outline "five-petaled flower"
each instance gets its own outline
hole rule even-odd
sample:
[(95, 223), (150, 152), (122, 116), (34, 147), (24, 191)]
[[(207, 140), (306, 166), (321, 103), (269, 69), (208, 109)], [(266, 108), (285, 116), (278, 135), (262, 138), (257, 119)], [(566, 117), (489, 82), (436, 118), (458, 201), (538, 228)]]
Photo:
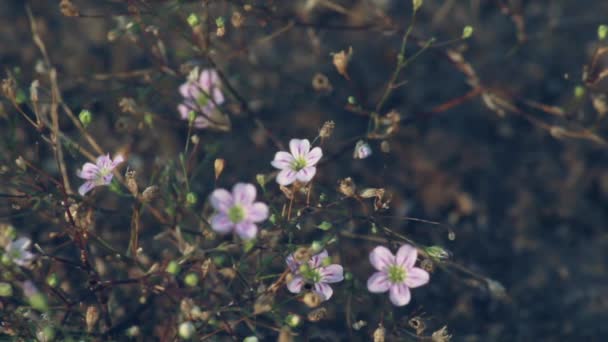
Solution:
[(96, 164), (88, 163), (90, 162), (85, 163), (83, 167), (78, 173), (77, 176), (87, 181), (80, 186), (78, 191), (80, 195), (84, 196), (88, 192), (97, 186), (101, 186), (110, 184), (113, 177), (113, 170), (125, 160), (120, 154), (113, 160), (108, 155), (97, 157)]
[(18, 265), (23, 267), (29, 265), (34, 258), (34, 254), (28, 251), (30, 247), (31, 243), (30, 239), (26, 237), (22, 237), (12, 241), (10, 241), (5, 248), (5, 255), (9, 260)]
[(311, 150), (309, 140), (305, 139), (292, 139), (289, 144), (291, 153), (280, 151), (276, 153), (271, 165), (276, 168), (281, 170), (276, 178), (278, 184), (285, 186), (294, 183), (296, 180), (303, 183), (307, 183), (313, 178), (316, 173), (316, 165), (323, 155), (320, 147), (316, 147)]
[(312, 290), (321, 296), (325, 300), (329, 300), (333, 294), (333, 289), (327, 284), (339, 282), (343, 280), (343, 266), (336, 264), (329, 264), (330, 260), (327, 251), (323, 249), (320, 253), (313, 256), (306, 262), (298, 262), (292, 253), (287, 257), (286, 262), (293, 276), (293, 278), (287, 284), (288, 290), (293, 293), (300, 293), (304, 284), (312, 284)]
[(256, 197), (256, 189), (254, 185), (247, 183), (238, 183), (234, 185), (231, 193), (224, 189), (218, 189), (214, 190), (210, 197), (211, 206), (217, 211), (211, 218), (211, 225), (212, 229), (219, 233), (225, 234), (234, 230), (240, 237), (246, 240), (254, 238), (257, 234), (258, 228), (256, 224), (267, 219), (268, 215), (268, 206), (261, 202), (254, 202)]
[(224, 103), (225, 99), (221, 89), (221, 81), (216, 71), (212, 69), (204, 69), (200, 73), (196, 67), (190, 74), (187, 81), (179, 87), (179, 91), (183, 98), (183, 102), (178, 107), (181, 119), (186, 120), (193, 120), (192, 125), (200, 129), (210, 127), (221, 129), (226, 129), (227, 122), (227, 117), (223, 116), (217, 107)]
[(393, 255), (388, 248), (381, 246), (376, 247), (370, 254), (370, 261), (374, 268), (379, 271), (375, 273), (368, 279), (367, 284), (368, 290), (373, 293), (382, 293), (389, 291), (390, 301), (397, 306), (403, 306), (409, 303), (411, 299), (410, 288), (415, 288), (429, 283), (429, 273), (421, 268), (414, 267), (417, 257), (417, 249), (409, 244), (405, 244), (398, 249), (397, 255)]

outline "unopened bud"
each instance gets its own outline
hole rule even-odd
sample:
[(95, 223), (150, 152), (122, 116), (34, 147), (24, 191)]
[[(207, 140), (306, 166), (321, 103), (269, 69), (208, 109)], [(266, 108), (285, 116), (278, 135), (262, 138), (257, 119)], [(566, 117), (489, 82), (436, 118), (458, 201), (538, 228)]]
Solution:
[(215, 179), (218, 180), (225, 167), (225, 160), (220, 158), (216, 159), (215, 158), (214, 165)]
[(127, 170), (125, 173), (126, 186), (134, 197), (138, 195), (138, 185), (136, 179), (136, 171), (132, 169), (127, 168)]
[(89, 126), (92, 121), (93, 115), (92, 117), (92, 113), (88, 110), (84, 109), (79, 113), (79, 119), (82, 125), (86, 128)]
[(191, 287), (194, 287), (198, 285), (198, 278), (197, 274), (193, 273), (188, 273), (184, 279), (185, 284)]
[(473, 27), (469, 25), (468, 25), (464, 27), (463, 30), (461, 38), (463, 39), (467, 39), (471, 37), (474, 31)]
[(412, 2), (413, 6), (413, 10), (416, 11), (418, 11), (421, 6), (422, 6), (423, 2), (423, 0), (413, 0)]
[(236, 11), (232, 13), (231, 20), (231, 24), (236, 28), (238, 28), (242, 26), (244, 22), (244, 18), (242, 14), (240, 12)]
[(0, 297), (10, 297), (13, 295), (13, 291), (12, 287), (9, 283), (1, 282), (0, 285)]
[(184, 322), (179, 325), (178, 332), (179, 336), (183, 339), (190, 339), (193, 335), (195, 332), (195, 328), (194, 326), (191, 322), (187, 321), (189, 322)]
[(196, 13), (192, 13), (188, 16), (187, 20), (188, 24), (192, 27), (199, 25), (200, 21), (198, 15), (194, 14)]
[(599, 25), (598, 28), (597, 35), (598, 33), (598, 38), (599, 40), (603, 40), (607, 38), (608, 36), (608, 25)]
[(424, 249), (424, 250), (431, 258), (441, 260), (449, 259), (450, 257), (450, 253), (440, 246), (429, 246)]
[(91, 305), (87, 308), (85, 318), (87, 328), (87, 332), (92, 332), (99, 318), (99, 311), (96, 307)]
[(171, 260), (173, 261), (170, 261), (166, 268), (166, 271), (171, 274), (174, 275), (178, 274), (181, 268), (178, 262)]
[(285, 321), (287, 325), (293, 328), (295, 328), (299, 326), (301, 322), (301, 318), (299, 315), (295, 314), (290, 314), (286, 317)]
[(159, 192), (159, 187), (155, 185), (154, 185), (147, 187), (143, 192), (141, 198), (143, 202), (150, 202), (153, 200), (158, 196)]
[(196, 204), (198, 200), (196, 194), (192, 192), (188, 192), (186, 196), (186, 200), (187, 204), (191, 206)]
[(384, 342), (385, 340), (386, 331), (382, 324), (379, 324), (379, 325), (375, 330), (373, 334), (373, 342)]
[(57, 287), (59, 283), (59, 279), (56, 273), (51, 273), (46, 279), (47, 285), (53, 288)]
[(339, 192), (348, 197), (352, 197), (355, 196), (356, 192), (356, 185), (352, 179), (353, 178), (349, 177), (344, 179), (340, 180), (339, 185)]
[(302, 298), (302, 302), (307, 306), (310, 308), (315, 308), (319, 306), (322, 302), (323, 300), (321, 296), (315, 292), (307, 292)]
[(326, 121), (321, 128), (319, 132), (319, 137), (323, 139), (329, 138), (332, 135), (335, 128), (335, 122), (333, 121)]
[(348, 75), (347, 68), (353, 53), (352, 47), (349, 47), (348, 51), (343, 50), (337, 53), (333, 53), (333, 63), (335, 67), (339, 74), (346, 78), (347, 80), (350, 79)]

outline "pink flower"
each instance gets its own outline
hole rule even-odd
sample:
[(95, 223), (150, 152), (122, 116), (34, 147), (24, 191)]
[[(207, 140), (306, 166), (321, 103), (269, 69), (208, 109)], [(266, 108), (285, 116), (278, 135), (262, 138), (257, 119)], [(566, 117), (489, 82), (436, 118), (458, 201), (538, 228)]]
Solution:
[(313, 256), (306, 262), (299, 263), (292, 254), (287, 257), (286, 262), (291, 271), (294, 276), (292, 280), (287, 283), (288, 290), (293, 293), (300, 293), (302, 289), (303, 285), (307, 283), (313, 285), (313, 291), (320, 295), (325, 300), (329, 300), (333, 294), (333, 289), (327, 284), (339, 282), (343, 280), (343, 266), (336, 264), (329, 264), (328, 251), (324, 250)]
[(369, 144), (363, 140), (359, 140), (356, 144), (355, 149), (353, 153), (353, 158), (356, 159), (364, 159), (368, 157), (372, 154), (372, 150)]
[(23, 267), (29, 265), (34, 258), (34, 254), (28, 251), (29, 247), (30, 249), (31, 242), (30, 238), (22, 237), (12, 241), (10, 241), (5, 248), (7, 258), (16, 264)]
[(113, 177), (112, 171), (116, 168), (117, 165), (123, 162), (124, 158), (119, 155), (112, 161), (108, 153), (107, 155), (98, 157), (95, 164), (89, 163), (90, 162), (85, 163), (82, 169), (77, 173), (77, 176), (88, 181), (81, 185), (78, 191), (80, 195), (84, 196), (88, 192), (97, 186), (109, 185)]
[(278, 184), (285, 186), (291, 184), (297, 180), (303, 183), (307, 183), (313, 178), (316, 173), (316, 165), (323, 155), (320, 147), (316, 147), (311, 150), (309, 140), (305, 139), (292, 139), (289, 144), (291, 153), (283, 151), (277, 152), (271, 164), (274, 167), (281, 170), (276, 179)]
[(261, 202), (254, 202), (256, 197), (256, 189), (254, 185), (246, 183), (238, 183), (234, 185), (231, 193), (224, 189), (218, 189), (213, 192), (210, 197), (210, 201), (212, 206), (216, 211), (211, 220), (212, 229), (218, 233), (225, 234), (234, 230), (241, 238), (247, 240), (255, 237), (258, 230), (256, 223), (266, 220), (268, 216), (268, 209), (267, 205)]
[(212, 69), (203, 69), (199, 75), (198, 68), (195, 68), (188, 77), (188, 81), (180, 86), (179, 90), (184, 99), (178, 107), (181, 119), (186, 120), (190, 120), (191, 111), (195, 115), (193, 126), (197, 128), (206, 128), (210, 126), (216, 126), (217, 124), (213, 119), (219, 119), (217, 107), (226, 101), (221, 90), (221, 81), (216, 71)]
[(368, 279), (367, 284), (368, 290), (373, 293), (383, 293), (389, 290), (389, 296), (392, 303), (397, 306), (403, 306), (409, 303), (411, 298), (410, 288), (415, 288), (429, 283), (429, 273), (421, 268), (414, 267), (417, 257), (417, 252), (416, 248), (405, 243), (398, 251), (395, 257), (388, 248), (381, 246), (376, 247), (370, 254), (370, 261), (374, 268), (379, 271), (375, 273)]

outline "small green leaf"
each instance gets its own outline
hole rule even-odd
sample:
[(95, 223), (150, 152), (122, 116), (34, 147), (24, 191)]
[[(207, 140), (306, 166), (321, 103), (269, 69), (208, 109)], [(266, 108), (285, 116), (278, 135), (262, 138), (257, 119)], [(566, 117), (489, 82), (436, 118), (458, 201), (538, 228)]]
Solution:
[(324, 221), (316, 227), (322, 230), (326, 231), (332, 228), (333, 226), (330, 222)]

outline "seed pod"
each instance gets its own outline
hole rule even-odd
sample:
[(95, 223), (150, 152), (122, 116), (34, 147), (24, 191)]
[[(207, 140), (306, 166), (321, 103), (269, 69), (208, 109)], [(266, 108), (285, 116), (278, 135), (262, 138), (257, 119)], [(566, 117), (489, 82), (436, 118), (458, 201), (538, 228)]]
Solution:
[(352, 179), (353, 178), (349, 177), (339, 181), (339, 192), (348, 197), (354, 197), (356, 194), (356, 185)]
[(382, 324), (380, 323), (373, 333), (373, 342), (384, 342), (385, 340), (386, 331)]
[(96, 306), (88, 306), (86, 312), (85, 319), (87, 328), (87, 332), (92, 332), (99, 318), (99, 311)]
[(307, 316), (308, 320), (312, 322), (317, 322), (327, 317), (327, 309), (322, 307), (316, 309), (309, 312)]
[(302, 302), (307, 306), (310, 308), (315, 308), (319, 306), (322, 302), (322, 299), (320, 295), (315, 292), (307, 292), (302, 298)]
[(333, 63), (337, 70), (339, 74), (346, 78), (348, 80), (350, 79), (348, 75), (347, 70), (348, 65), (353, 53), (353, 51), (352, 47), (349, 47), (349, 48), (348, 52), (347, 52), (343, 50), (337, 53), (333, 53)]

